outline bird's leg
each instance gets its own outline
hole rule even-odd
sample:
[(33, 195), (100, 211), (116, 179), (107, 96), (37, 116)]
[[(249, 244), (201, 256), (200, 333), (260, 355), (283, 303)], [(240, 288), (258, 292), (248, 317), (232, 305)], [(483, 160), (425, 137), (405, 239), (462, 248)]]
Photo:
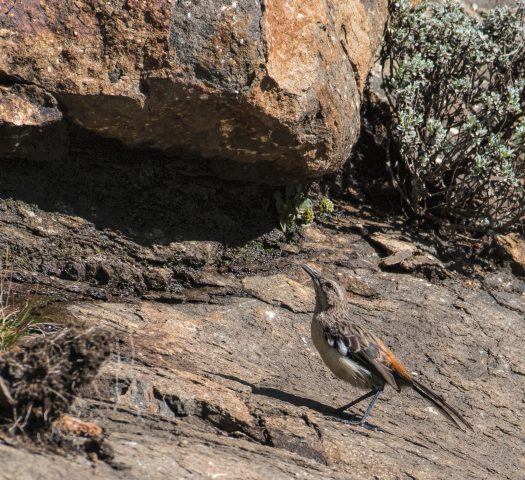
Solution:
[(376, 389), (373, 397), (362, 418), (360, 422), (361, 425), (364, 425), (374, 406), (382, 392), (384, 387), (380, 387)]
[(341, 420), (344, 424), (365, 426), (367, 420), (373, 408), (379, 397), (383, 391), (384, 387), (383, 386), (377, 388), (366, 394), (354, 401), (338, 410), (342, 411), (347, 408), (364, 399), (368, 398), (373, 395), (373, 397), (364, 414), (360, 420)]
[(376, 389), (374, 389), (349, 403), (349, 404), (343, 406), (336, 409), (336, 411), (341, 412), (343, 412), (360, 402), (376, 394)]

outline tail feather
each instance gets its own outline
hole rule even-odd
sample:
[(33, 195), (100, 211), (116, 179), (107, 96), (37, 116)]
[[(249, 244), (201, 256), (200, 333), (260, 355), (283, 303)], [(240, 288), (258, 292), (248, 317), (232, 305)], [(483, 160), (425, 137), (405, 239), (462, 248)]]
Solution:
[(455, 409), (451, 406), (447, 404), (443, 398), (412, 378), (411, 385), (414, 390), (427, 400), (437, 407), (438, 410), (447, 418), (459, 428), (466, 427), (471, 430), (473, 430), (473, 426)]

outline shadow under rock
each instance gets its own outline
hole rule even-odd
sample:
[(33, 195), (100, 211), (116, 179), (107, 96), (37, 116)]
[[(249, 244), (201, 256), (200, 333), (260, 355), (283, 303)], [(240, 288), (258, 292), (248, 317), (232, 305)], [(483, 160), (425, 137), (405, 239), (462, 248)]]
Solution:
[(0, 198), (10, 198), (32, 204), (44, 211), (79, 216), (93, 223), (97, 228), (117, 231), (134, 241), (145, 246), (188, 240), (218, 241), (229, 246), (239, 246), (272, 230), (276, 224), (272, 188), (207, 177), (196, 176), (199, 162), (189, 156), (169, 157), (162, 152), (150, 150), (127, 150), (118, 141), (101, 138), (70, 125), (70, 144), (68, 154), (64, 159), (45, 162), (1, 159)]

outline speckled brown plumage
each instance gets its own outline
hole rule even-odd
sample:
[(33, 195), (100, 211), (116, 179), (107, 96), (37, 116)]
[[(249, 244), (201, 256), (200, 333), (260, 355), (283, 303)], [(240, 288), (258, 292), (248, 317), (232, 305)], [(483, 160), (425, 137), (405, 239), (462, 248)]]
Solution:
[(465, 426), (472, 429), (471, 424), (455, 409), (446, 403), (444, 399), (414, 379), (410, 372), (381, 339), (363, 327), (351, 313), (347, 305), (345, 292), (337, 282), (323, 277), (319, 272), (309, 265), (302, 266), (312, 278), (316, 292), (316, 306), (312, 321), (311, 330), (313, 342), (327, 366), (337, 377), (357, 387), (370, 389), (371, 392), (342, 408), (345, 409), (366, 398), (374, 396), (360, 422), (363, 426), (386, 383), (398, 391), (403, 387), (409, 386), (434, 405), (451, 421), (458, 427)]

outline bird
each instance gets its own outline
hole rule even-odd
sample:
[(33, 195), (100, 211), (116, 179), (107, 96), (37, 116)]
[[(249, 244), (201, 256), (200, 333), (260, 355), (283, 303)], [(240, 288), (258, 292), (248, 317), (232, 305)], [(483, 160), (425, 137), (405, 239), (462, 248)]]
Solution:
[(311, 335), (313, 343), (324, 362), (336, 377), (349, 383), (355, 387), (369, 390), (368, 392), (344, 406), (337, 409), (341, 413), (367, 398), (372, 398), (361, 419), (344, 422), (365, 427), (368, 419), (373, 408), (387, 384), (399, 392), (406, 387), (410, 387), (433, 405), (458, 428), (474, 430), (472, 426), (456, 409), (451, 406), (440, 396), (416, 380), (403, 364), (385, 344), (380, 338), (366, 329), (353, 317), (347, 306), (346, 292), (336, 281), (323, 276), (312, 266), (304, 263), (303, 268), (310, 276), (315, 288), (316, 304), (311, 323)]

